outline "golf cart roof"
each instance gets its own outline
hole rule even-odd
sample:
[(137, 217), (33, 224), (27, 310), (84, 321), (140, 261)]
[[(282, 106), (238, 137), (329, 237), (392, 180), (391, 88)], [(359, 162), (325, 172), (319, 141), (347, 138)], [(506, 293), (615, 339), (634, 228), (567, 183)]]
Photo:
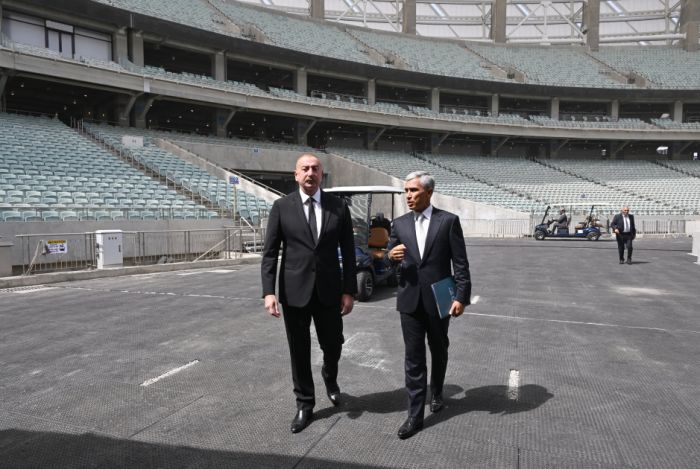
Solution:
[(391, 186), (385, 186), (377, 185), (375, 186), (341, 186), (323, 189), (323, 191), (331, 193), (342, 193), (349, 194), (347, 193), (360, 194), (364, 193), (381, 194), (403, 194), (403, 189)]

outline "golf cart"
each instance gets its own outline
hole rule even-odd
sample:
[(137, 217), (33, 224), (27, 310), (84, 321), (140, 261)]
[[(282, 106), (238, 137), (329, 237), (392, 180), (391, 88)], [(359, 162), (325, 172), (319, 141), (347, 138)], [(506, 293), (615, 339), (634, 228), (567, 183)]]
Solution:
[[(540, 223), (534, 228), (534, 238), (537, 240), (543, 240), (547, 238), (561, 238), (584, 239), (596, 241), (607, 231), (608, 221), (602, 222), (597, 216), (595, 210), (597, 206), (608, 205), (604, 203), (579, 203), (563, 205), (560, 213), (566, 214), (566, 221), (561, 223), (556, 223), (557, 218), (548, 218), (551, 206), (547, 207)], [(579, 221), (572, 226), (573, 219)]]
[[(395, 287), (398, 283), (398, 267), (390, 262), (385, 255), (390, 233), (390, 223), (394, 216), (394, 199), (395, 195), (404, 193), (401, 189), (390, 186), (346, 186), (326, 189), (323, 191), (342, 197), (347, 201), (351, 214), (355, 242), (356, 270), (358, 291), (357, 296), (358, 301), (366, 301), (370, 299), (376, 286), (383, 284)], [(373, 207), (386, 210), (390, 210), (388, 219), (384, 217), (379, 209), (373, 216)]]

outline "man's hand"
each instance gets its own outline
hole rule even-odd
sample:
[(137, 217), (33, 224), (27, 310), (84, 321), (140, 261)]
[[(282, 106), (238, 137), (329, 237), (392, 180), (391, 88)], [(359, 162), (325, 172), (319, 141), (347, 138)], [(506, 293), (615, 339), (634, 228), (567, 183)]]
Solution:
[(615, 234), (619, 234), (620, 232), (618, 228), (615, 228), (614, 231)]
[(449, 312), (449, 315), (453, 317), (459, 317), (464, 311), (465, 307), (466, 306), (457, 300), (453, 301), (453, 302)]
[(269, 294), (264, 297), (265, 308), (269, 314), (277, 318), (281, 316), (276, 296), (273, 294)]
[(347, 294), (343, 294), (341, 298), (341, 316), (349, 315), (352, 310), (354, 305), (354, 300), (353, 295)]
[(404, 244), (400, 244), (391, 249), (388, 255), (389, 259), (394, 262), (402, 262), (405, 256), (406, 247)]

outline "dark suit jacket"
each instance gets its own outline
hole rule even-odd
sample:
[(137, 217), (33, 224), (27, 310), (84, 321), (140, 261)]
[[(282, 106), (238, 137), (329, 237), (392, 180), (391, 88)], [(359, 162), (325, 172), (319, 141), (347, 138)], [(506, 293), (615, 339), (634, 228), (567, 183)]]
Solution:
[(420, 297), (427, 313), (438, 315), (436, 303), (430, 285), (453, 274), (453, 269), (457, 289), (456, 300), (466, 305), (470, 304), (471, 286), (469, 267), (462, 229), (459, 219), (456, 215), (433, 207), (432, 215), (427, 233), (423, 259), (420, 258), (416, 237), (414, 213), (411, 211), (394, 220), (387, 250), (391, 250), (395, 245), (403, 244), (407, 247), (404, 259), (401, 263), (401, 271), (399, 287), (397, 295), (397, 310), (404, 312), (414, 312), (417, 308)]
[[(622, 235), (624, 228), (624, 223), (623, 216), (620, 212), (614, 216), (610, 226), (610, 228), (614, 231), (617, 227)], [(630, 233), (633, 239), (636, 237), (636, 228), (635, 226), (634, 215), (629, 215), (630, 227)]]
[[(308, 304), (315, 289), (322, 304), (329, 306), (340, 304), (340, 298), (343, 293), (352, 294), (356, 293), (355, 259), (354, 242), (350, 213), (344, 200), (321, 191), (322, 223), (317, 245), (313, 241), (311, 231), (304, 213), (301, 197), (298, 190), (274, 202), (270, 212), (261, 266), (263, 296), (275, 293), (279, 248), (282, 247), (282, 253), (279, 280), (279, 300), (281, 304), (296, 307), (303, 307)], [(338, 246), (342, 254), (342, 275), (338, 256)]]

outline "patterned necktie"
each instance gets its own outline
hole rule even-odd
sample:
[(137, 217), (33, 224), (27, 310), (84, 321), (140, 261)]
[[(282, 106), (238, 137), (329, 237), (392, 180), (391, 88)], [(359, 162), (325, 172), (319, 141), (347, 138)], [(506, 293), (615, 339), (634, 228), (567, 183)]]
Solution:
[(314, 201), (313, 197), (309, 197), (306, 202), (308, 209), (308, 221), (315, 244), (318, 240), (318, 233), (316, 217)]

